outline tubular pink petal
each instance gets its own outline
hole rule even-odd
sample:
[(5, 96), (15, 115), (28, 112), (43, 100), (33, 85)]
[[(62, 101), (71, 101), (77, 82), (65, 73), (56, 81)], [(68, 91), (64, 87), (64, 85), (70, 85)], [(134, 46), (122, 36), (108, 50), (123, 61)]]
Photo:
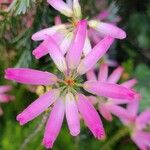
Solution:
[(105, 82), (107, 80), (108, 74), (108, 65), (106, 64), (101, 64), (100, 67), (98, 75), (98, 80), (102, 82)]
[(17, 121), (19, 121), (20, 125), (23, 125), (32, 120), (36, 117), (38, 116), (48, 108), (58, 97), (60, 93), (59, 91), (55, 89), (56, 90), (52, 90), (47, 92), (41, 96), (35, 101), (31, 104), (21, 113), (17, 116)]
[(86, 75), (87, 80), (90, 80), (93, 81), (91, 80), (96, 81), (97, 79), (96, 75), (94, 71), (94, 70), (91, 70), (87, 72)]
[(48, 54), (48, 50), (46, 46), (47, 41), (46, 40), (39, 45), (39, 46), (34, 49), (32, 53), (35, 57), (37, 59), (39, 59), (44, 56)]
[(55, 34), (57, 32), (61, 32), (65, 31), (67, 26), (63, 24), (59, 25), (56, 25), (49, 28), (43, 29), (37, 32), (32, 35), (32, 40), (37, 41), (44, 40), (47, 36), (51, 36)]
[(83, 88), (87, 91), (93, 94), (95, 94), (99, 96), (101, 96), (113, 98), (127, 99), (132, 100), (134, 99), (136, 94), (135, 92), (131, 90), (116, 84), (106, 83), (105, 83), (98, 81), (88, 81), (83, 84)]
[(114, 115), (118, 117), (118, 118), (122, 120), (127, 119), (127, 120), (130, 119), (130, 114), (126, 111), (127, 110), (122, 107), (117, 105), (110, 105), (109, 107), (109, 111)]
[(81, 61), (77, 70), (77, 71), (80, 75), (84, 74), (91, 69), (92, 69), (97, 62), (107, 51), (111, 45), (113, 43), (114, 39), (110, 37), (105, 37), (104, 39), (99, 42), (87, 56)]
[(107, 18), (110, 14), (108, 10), (104, 10), (100, 13), (99, 14), (97, 17), (98, 19), (103, 20)]
[(123, 72), (123, 68), (119, 66), (118, 68), (114, 70), (110, 76), (108, 77), (107, 82), (110, 83), (117, 83), (121, 76)]
[(91, 27), (88, 31), (89, 36), (92, 40), (94, 44), (98, 44), (100, 41), (101, 39), (102, 41), (102, 37), (93, 29)]
[(112, 103), (118, 105), (123, 104), (127, 104), (131, 102), (131, 100), (125, 99), (119, 99), (113, 98), (109, 98), (111, 102), (114, 102)]
[(69, 49), (73, 38), (73, 32), (70, 32), (66, 35), (65, 36), (63, 40), (60, 44), (60, 48), (63, 54), (67, 54), (65, 53), (68, 52)]
[(113, 119), (111, 114), (108, 108), (109, 106), (106, 105), (108, 104), (100, 104), (99, 107), (99, 111), (102, 116), (108, 121), (112, 121), (112, 119)]
[(47, 148), (52, 148), (55, 141), (59, 133), (63, 122), (64, 116), (65, 107), (64, 106), (64, 102), (60, 99), (58, 99), (55, 104), (52, 110), (49, 118), (46, 125), (43, 141), (43, 145)]
[(139, 106), (139, 101), (141, 100), (135, 100), (133, 101), (129, 103), (128, 102), (127, 109), (128, 113), (134, 117), (136, 117), (138, 112)]
[(101, 22), (97, 20), (93, 20), (89, 21), (89, 26), (93, 28), (98, 31), (98, 32), (104, 36), (110, 36), (114, 38), (121, 39), (122, 39), (126, 38), (126, 34), (125, 31), (124, 31), (120, 28), (114, 25), (107, 23)]
[(58, 11), (66, 16), (71, 17), (73, 14), (72, 9), (65, 3), (61, 0), (47, 0), (48, 3), (54, 8)]
[(136, 122), (141, 129), (144, 129), (142, 128), (146, 127), (146, 125), (150, 123), (150, 109), (148, 109), (143, 112), (137, 117)]
[(11, 89), (12, 91), (12, 86), (6, 85), (2, 86), (0, 86), (0, 94), (6, 92), (10, 91)]
[(78, 23), (75, 35), (70, 48), (67, 54), (67, 58), (66, 56), (67, 59), (68, 67), (72, 70), (76, 68), (79, 64), (81, 58), (84, 45), (86, 36), (87, 26), (87, 22), (86, 20), (82, 20), (79, 22)]
[(27, 84), (38, 85), (48, 85), (53, 84), (57, 82), (57, 78), (54, 74), (44, 71), (40, 71), (32, 69), (20, 68), (9, 68), (5, 70), (5, 79), (17, 81), (16, 82)]
[(59, 70), (63, 72), (66, 72), (67, 71), (67, 67), (65, 59), (62, 52), (61, 51), (59, 47), (55, 41), (54, 39), (49, 36), (48, 39), (48, 46), (47, 44), (49, 54)]
[(111, 67), (115, 67), (119, 65), (118, 64), (115, 60), (105, 58), (107, 59), (105, 60), (107, 65)]
[(135, 144), (136, 144), (139, 149), (144, 150), (148, 150), (148, 149), (145, 143), (145, 137), (142, 136), (143, 132), (142, 134), (142, 131), (137, 131), (137, 132), (133, 134), (131, 138)]
[(150, 148), (150, 133), (145, 131), (139, 131), (139, 135), (137, 136), (140, 136), (146, 146)]
[(95, 137), (96, 138), (100, 139), (104, 139), (105, 137), (105, 133), (102, 122), (97, 112), (93, 106), (84, 95), (80, 94), (78, 94), (77, 97), (77, 103), (79, 111), (85, 122), (85, 123), (91, 131)]
[(66, 104), (65, 102), (66, 106), (65, 104), (66, 113), (66, 117), (68, 125), (70, 132), (71, 135), (73, 136), (77, 136), (80, 132), (80, 123), (78, 111), (77, 105), (75, 101), (74, 97), (72, 93), (68, 93), (66, 96)]
[(128, 88), (132, 88), (137, 82), (137, 80), (136, 79), (133, 79), (129, 80), (125, 82), (124, 82), (121, 84), (120, 85), (125, 87)]
[(86, 56), (90, 51), (91, 53), (92, 47), (90, 41), (89, 37), (88, 39), (88, 35), (87, 33), (86, 37), (83, 49), (84, 56)]
[(95, 96), (88, 96), (88, 99), (91, 103), (92, 104), (94, 105), (97, 104), (98, 100)]
[(62, 22), (60, 16), (56, 16), (54, 19), (55, 25), (59, 25), (63, 23)]
[(6, 103), (14, 99), (14, 97), (10, 95), (6, 94), (0, 94), (0, 102), (2, 103)]
[[(50, 46), (52, 45), (49, 45), (49, 40), (48, 35), (43, 42), (36, 48), (34, 49), (32, 53), (36, 58), (37, 59), (38, 59), (48, 54), (49, 51), (47, 50), (51, 48)], [(57, 44), (60, 44), (62, 41), (62, 35), (58, 33), (55, 33), (52, 37), (56, 42), (57, 40)]]

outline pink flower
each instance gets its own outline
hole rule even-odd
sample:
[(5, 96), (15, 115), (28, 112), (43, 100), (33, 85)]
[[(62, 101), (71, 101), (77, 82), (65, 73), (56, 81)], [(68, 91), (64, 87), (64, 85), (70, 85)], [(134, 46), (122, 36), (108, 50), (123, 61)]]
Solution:
[[(78, 22), (81, 21), (82, 17), (81, 6), (80, 8), (79, 0), (70, 0), (66, 3), (62, 0), (57, 1), (55, 0), (47, 0), (48, 3), (57, 10), (68, 17), (70, 17), (71, 23), (62, 23), (61, 19), (59, 17), (55, 18), (55, 25), (49, 28), (47, 28), (37, 32), (38, 33), (33, 34), (32, 38), (35, 42), (36, 41), (42, 40), (43, 41), (38, 47), (33, 50), (33, 55), (38, 59), (42, 57), (47, 54), (48, 54), (48, 50), (49, 48), (50, 50), (51, 46), (50, 44), (47, 49), (43, 46), (47, 43), (47, 36), (50, 36), (54, 38), (59, 46), (60, 46), (60, 49), (62, 52), (64, 56), (69, 49), (70, 51), (70, 44), (76, 39), (73, 39), (73, 35), (76, 34), (76, 30), (80, 30), (78, 28)], [(90, 29), (86, 31), (86, 35), (86, 39), (84, 43), (83, 48), (84, 55), (86, 55), (92, 50), (91, 45), (91, 40), (92, 40), (89, 34), (94, 30), (94, 35), (101, 36), (101, 38), (97, 38), (97, 43), (103, 38), (107, 36), (114, 37), (112, 38), (122, 39), (126, 37), (126, 33), (123, 30), (116, 26), (111, 24), (102, 22), (99, 20), (89, 20), (87, 24)]]
[[(99, 13), (94, 19), (100, 21), (98, 22), (104, 21), (102, 22), (107, 22), (107, 25), (111, 25), (112, 24), (114, 26), (116, 26), (118, 22), (120, 22), (121, 19), (120, 16), (117, 15), (117, 7), (115, 3), (113, 2), (108, 6), (110, 7), (106, 8)], [(98, 25), (97, 27), (93, 28), (92, 27), (89, 31), (89, 36), (92, 42), (95, 44), (103, 38), (104, 34), (102, 33), (103, 29), (102, 31), (98, 29)], [(109, 31), (111, 32), (109, 33), (113, 35), (113, 31)], [(97, 5), (102, 5), (98, 3)], [(124, 36), (120, 37), (120, 38), (124, 38), (122, 37)], [(107, 5), (106, 3), (105, 5)], [(125, 34), (124, 35), (125, 37)]]
[[(98, 104), (99, 111), (104, 118), (109, 121), (112, 121), (112, 114), (118, 117), (124, 117), (124, 118), (128, 117), (128, 113), (119, 105), (122, 104), (126, 104), (130, 102), (131, 100), (136, 99), (136, 98), (134, 94), (136, 93), (133, 90), (130, 94), (126, 94), (129, 92), (127, 92), (128, 90), (131, 91), (130, 89), (133, 87), (136, 82), (136, 80), (134, 79), (127, 81), (119, 85), (117, 84), (116, 84), (120, 78), (123, 72), (123, 68), (121, 67), (119, 67), (116, 69), (108, 76), (108, 65), (106, 64), (101, 64), (100, 67), (98, 75), (98, 79), (96, 76), (94, 70), (90, 70), (87, 74), (86, 73), (88, 81), (84, 83), (84, 89), (95, 94), (99, 96), (93, 97), (89, 97), (91, 101)], [(106, 97), (106, 93), (109, 94), (113, 95), (113, 98), (110, 98), (108, 94), (107, 96), (108, 98), (102, 97), (105, 95)], [(124, 89), (120, 89), (120, 85), (122, 88), (123, 85)], [(126, 99), (125, 99), (122, 97), (126, 97)], [(109, 87), (108, 85), (109, 82)]]
[(118, 39), (122, 39), (126, 38), (126, 34), (123, 30), (112, 24), (101, 22), (98, 20), (92, 20), (90, 21), (89, 22), (89, 26), (99, 32), (102, 36), (107, 36), (105, 35), (110, 36), (111, 36)]
[[(9, 95), (5, 92), (8, 92), (12, 90), (12, 87), (8, 85), (3, 85), (5, 86), (0, 86), (0, 103), (6, 103), (14, 99), (14, 97), (10, 95)], [(4, 114), (3, 113), (2, 109), (1, 108), (0, 106), (0, 115)]]
[[(86, 39), (86, 30), (87, 20), (83, 20), (78, 23), (76, 32), (73, 38), (73, 41), (70, 46), (71, 50), (66, 53), (66, 59), (60, 48), (60, 47), (54, 39), (50, 36), (46, 36), (46, 42), (42, 48), (45, 49), (47, 48), (50, 56), (61, 73), (57, 76), (51, 73), (31, 69), (19, 68), (10, 68), (6, 70), (5, 74), (5, 78), (16, 81), (21, 83), (28, 84), (38, 85), (51, 86), (52, 90), (48, 91), (42, 95), (35, 101), (30, 105), (21, 113), (17, 116), (17, 120), (23, 125), (38, 116), (47, 109), (53, 104), (54, 105), (51, 112), (46, 126), (44, 135), (43, 142), (46, 148), (52, 148), (55, 141), (60, 131), (65, 114), (67, 122), (71, 135), (75, 136), (79, 134), (80, 128), (79, 113), (80, 113), (87, 126), (91, 131), (96, 138), (101, 139), (105, 138), (105, 134), (103, 126), (100, 118), (97, 112), (86, 96), (77, 91), (82, 91), (81, 87), (90, 92), (88, 88), (84, 88), (87, 82), (83, 83), (78, 80), (78, 77), (82, 77), (82, 74), (84, 74), (89, 70), (94, 67), (97, 62), (107, 51), (113, 42), (113, 38), (109, 37), (106, 37), (96, 45), (93, 49), (87, 56), (82, 59), (81, 58), (83, 51), (83, 46)], [(135, 92), (132, 91), (124, 87), (114, 84), (113, 87), (115, 89), (110, 89), (109, 92), (103, 89), (103, 86), (111, 88), (112, 84), (108, 83), (104, 85), (103, 84), (95, 84), (97, 85), (90, 88), (94, 90), (99, 88), (103, 90), (102, 91), (95, 93), (99, 95), (101, 92), (103, 96), (115, 98), (114, 97), (126, 99), (127, 98), (134, 99)], [(123, 90), (125, 94), (121, 94), (115, 91), (116, 87), (119, 91)], [(118, 94), (120, 96), (115, 96)], [(51, 48), (47, 47), (51, 46)]]
[(150, 132), (146, 131), (147, 125), (149, 125), (150, 123), (150, 109), (148, 109), (138, 115), (139, 102), (140, 98), (139, 96), (139, 100), (135, 101), (132, 101), (134, 102), (128, 104), (127, 107), (126, 111), (128, 114), (128, 119), (126, 118), (127, 119), (120, 117), (120, 118), (125, 126), (127, 126), (129, 129), (132, 141), (136, 144), (139, 149), (144, 150), (148, 150), (150, 147), (150, 142), (149, 144), (150, 138)]

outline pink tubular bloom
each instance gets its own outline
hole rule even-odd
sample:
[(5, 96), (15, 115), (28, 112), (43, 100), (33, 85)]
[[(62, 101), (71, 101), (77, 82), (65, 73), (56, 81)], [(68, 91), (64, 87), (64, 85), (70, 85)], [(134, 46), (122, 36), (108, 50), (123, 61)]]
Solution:
[(47, 47), (49, 40), (48, 42), (48, 38), (45, 38), (45, 39), (39, 46), (34, 49), (32, 53), (35, 57), (37, 59), (41, 58), (43, 56), (48, 54), (48, 47), (47, 49), (48, 45)]
[(122, 67), (118, 67), (118, 68), (114, 70), (112, 74), (108, 77), (107, 82), (110, 83), (117, 83), (121, 76), (123, 72), (123, 68)]
[(97, 20), (91, 20), (90, 22), (89, 20), (89, 25), (92, 29), (93, 28), (103, 35), (107, 36), (111, 36), (111, 37), (119, 39), (123, 39), (126, 38), (126, 33), (121, 29), (114, 25), (107, 23), (101, 22)]
[(140, 99), (136, 99), (138, 100), (134, 100), (133, 102), (129, 102), (126, 109), (127, 111), (130, 115), (131, 116), (133, 117), (131, 118), (135, 118), (137, 116), (139, 104)]
[[(32, 53), (36, 58), (37, 59), (38, 59), (44, 56), (45, 55), (46, 55), (50, 52), (48, 51), (51, 47), (51, 46), (49, 42), (49, 36), (46, 36), (45, 34), (45, 39), (44, 40), (39, 46), (34, 49)], [(57, 33), (56, 33), (51, 37), (56, 41), (62, 41), (63, 36), (61, 34)], [(61, 42), (60, 43), (57, 42), (59, 45)]]
[(55, 25), (59, 25), (62, 24), (61, 17), (60, 16), (56, 16), (54, 19), (55, 23)]
[(52, 36), (58, 32), (62, 33), (61, 32), (61, 31), (66, 29), (66, 26), (63, 24), (59, 24), (61, 25), (56, 25), (52, 27), (41, 30), (37, 32), (32, 35), (32, 40), (36, 41), (40, 41), (45, 39), (45, 37), (46, 39), (48, 35), (51, 36)]
[(56, 42), (52, 37), (48, 36), (47, 36), (46, 40), (37, 48), (35, 48), (37, 49), (33, 51), (33, 54), (38, 58), (39, 58), (44, 55), (47, 54), (47, 50), (50, 55), (52, 59), (56, 65), (59, 70), (63, 72), (65, 72), (67, 69), (67, 67), (65, 59), (63, 55), (63, 53), (62, 53), (60, 48)]
[(92, 46), (90, 42), (90, 40), (88, 36), (88, 32), (86, 35), (85, 43), (83, 48), (83, 52), (85, 56), (92, 50)]
[(94, 70), (91, 70), (87, 72), (86, 75), (87, 80), (97, 80)]
[(17, 121), (19, 121), (21, 126), (22, 125), (23, 125), (30, 121), (39, 115), (43, 112), (57, 99), (59, 95), (59, 91), (57, 90), (52, 90), (47, 92), (41, 96), (35, 101), (31, 104), (21, 113), (17, 116)]
[(138, 127), (142, 129), (146, 127), (147, 124), (150, 124), (150, 109), (148, 109), (146, 110), (140, 114), (137, 118), (136, 122), (138, 125)]
[(99, 14), (97, 17), (98, 19), (103, 20), (107, 18), (110, 14), (109, 14), (108, 10), (105, 10), (100, 13)]
[(106, 82), (108, 75), (108, 65), (107, 64), (104, 64), (100, 65), (100, 67), (98, 77), (98, 81), (105, 82)]
[(66, 61), (60, 49), (60, 48), (55, 41), (55, 40), (52, 39), (54, 38), (48, 37), (49, 41), (48, 47), (48, 51), (52, 59), (56, 65), (58, 69), (62, 72), (66, 72), (67, 70), (67, 66)]
[[(37, 47), (33, 50), (32, 54), (37, 58), (35, 59), (38, 59), (44, 56), (45, 55), (47, 55), (49, 51), (48, 50), (50, 47), (48, 35), (43, 42)], [(62, 41), (62, 36), (61, 38), (62, 35), (57, 33), (52, 36), (55, 41)], [(61, 43), (56, 42), (59, 44)]]
[(46, 125), (43, 141), (43, 146), (44, 144), (47, 149), (49, 148), (52, 148), (53, 147), (53, 143), (54, 143), (60, 131), (62, 124), (64, 116), (65, 109), (63, 101), (60, 99), (58, 99), (55, 104), (51, 112), (50, 116)]
[(3, 85), (5, 86), (0, 86), (0, 94), (5, 93), (3, 92), (7, 92), (13, 89), (12, 88), (12, 87), (8, 85)]
[(91, 28), (88, 30), (89, 37), (91, 41), (95, 44), (99, 44), (98, 43), (103, 37), (98, 34), (97, 31)]
[(0, 94), (0, 102), (2, 103), (6, 103), (14, 99), (14, 97), (10, 95), (6, 94)]
[(105, 104), (100, 104), (99, 106), (99, 110), (102, 116), (108, 121), (112, 121), (112, 115), (114, 115), (119, 118), (128, 119), (129, 119), (129, 116), (126, 110), (120, 106), (116, 105), (112, 103), (113, 104), (105, 103), (107, 104), (103, 103)]
[(19, 68), (10, 68), (5, 70), (5, 78), (10, 80), (14, 80), (18, 82), (26, 84), (39, 85), (48, 85), (53, 84), (57, 82), (57, 77), (54, 75), (48, 72), (40, 71), (31, 69)]
[(150, 109), (145, 110), (145, 111), (138, 115), (139, 101), (141, 97), (139, 96), (138, 95), (138, 99), (134, 101), (133, 101), (127, 105), (127, 109), (123, 109), (128, 113), (128, 118), (126, 118), (126, 119), (121, 116), (119, 116), (119, 117), (125, 126), (127, 126), (130, 130), (131, 137), (132, 141), (136, 144), (139, 149), (144, 150), (148, 150), (150, 147), (150, 142), (149, 144), (150, 138), (150, 134), (149, 132), (145, 130), (147, 125), (150, 123)]
[(79, 111), (81, 114), (86, 124), (91, 131), (95, 137), (96, 138), (100, 139), (104, 139), (105, 137), (105, 132), (103, 126), (103, 125), (99, 116), (95, 109), (85, 96), (81, 94), (78, 94), (76, 98), (77, 98), (77, 103)]
[(99, 107), (99, 111), (102, 116), (108, 121), (112, 121), (113, 118), (111, 113), (109, 109), (109, 106), (104, 104), (100, 104)]
[(63, 54), (64, 56), (69, 49), (73, 38), (73, 33), (71, 32), (67, 33), (66, 35), (60, 44), (60, 48)]
[(112, 114), (119, 118), (128, 119), (130, 118), (127, 111), (122, 107), (117, 105), (111, 105), (109, 109), (109, 110), (111, 113)]
[(86, 37), (87, 21), (85, 20), (83, 20), (79, 22), (77, 26), (76, 33), (74, 37), (73, 41), (69, 50), (67, 54), (67, 60), (69, 69), (73, 70), (74, 69), (77, 67), (80, 61), (84, 45)]
[(114, 39), (110, 37), (105, 37), (104, 39), (99, 42), (87, 56), (82, 60), (81, 61), (77, 70), (77, 71), (80, 75), (84, 74), (91, 69), (92, 69), (97, 62), (107, 51), (111, 45), (113, 43)]
[(135, 92), (119, 85), (115, 84), (106, 83), (97, 81), (88, 81), (84, 83), (84, 89), (89, 92), (93, 94), (95, 94), (101, 96), (109, 97), (114, 98), (126, 99), (133, 100), (135, 95)]
[(77, 136), (80, 132), (80, 123), (78, 111), (77, 105), (75, 101), (74, 97), (72, 93), (68, 93), (66, 96), (66, 106), (65, 104), (66, 112), (66, 117), (69, 129), (72, 136)]
[(47, 0), (48, 3), (57, 10), (66, 16), (71, 17), (73, 14), (72, 9), (65, 3), (61, 0)]
[(138, 147), (142, 150), (148, 150), (150, 147), (150, 141), (149, 143), (150, 139), (150, 133), (143, 131), (138, 131), (134, 134), (133, 134), (131, 138)]
[(133, 79), (129, 80), (125, 82), (124, 82), (121, 84), (120, 85), (125, 87), (128, 88), (132, 88), (137, 82), (137, 80), (136, 79)]

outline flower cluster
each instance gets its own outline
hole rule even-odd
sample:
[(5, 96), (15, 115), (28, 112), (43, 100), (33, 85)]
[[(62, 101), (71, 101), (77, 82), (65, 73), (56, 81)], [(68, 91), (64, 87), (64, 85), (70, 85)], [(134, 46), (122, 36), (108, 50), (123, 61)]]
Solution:
[(130, 136), (133, 142), (137, 145), (139, 149), (144, 150), (148, 150), (150, 147), (150, 142), (149, 144), (150, 138), (150, 133), (148, 129), (148, 125), (150, 124), (150, 109), (148, 109), (144, 111), (140, 114), (138, 116), (139, 105), (140, 101), (140, 97), (139, 96), (138, 100), (132, 102), (128, 104), (126, 109), (124, 109), (127, 113), (128, 116), (125, 118), (121, 117), (121, 116), (119, 117), (123, 124), (129, 128), (129, 130)]
[[(141, 98), (140, 94), (136, 94), (136, 100), (131, 101), (128, 99), (121, 99), (107, 98), (100, 96), (90, 96), (88, 97), (90, 101), (94, 104), (98, 104), (98, 109), (101, 115), (108, 121), (112, 121), (112, 114), (119, 118), (124, 125), (128, 128), (131, 138), (138, 147), (142, 150), (147, 150), (150, 145), (149, 143), (150, 139), (150, 133), (148, 132), (148, 128), (147, 128), (150, 123), (150, 109), (145, 110), (145, 111), (138, 115), (139, 105)], [(108, 65), (103, 63), (100, 67), (98, 74), (98, 78), (97, 78), (94, 70), (93, 69), (87, 72), (86, 76), (89, 81), (94, 81), (110, 83), (117, 83), (123, 72), (123, 68), (122, 67), (118, 67), (118, 68), (114, 70), (110, 76), (108, 76)], [(131, 89), (137, 83), (136, 79), (132, 79), (119, 84), (127, 88)], [(127, 108), (122, 107), (122, 104), (127, 104)]]
[[(65, 55), (68, 50), (70, 49), (70, 45), (73, 39), (74, 32), (76, 32), (76, 26), (78, 22), (82, 19), (82, 14), (80, 5), (78, 0), (73, 0), (73, 3), (72, 1), (67, 4), (63, 1), (61, 0), (57, 1), (53, 0), (48, 0), (48, 3), (57, 10), (61, 13), (68, 17), (69, 17), (70, 23), (64, 23), (64, 24), (59, 21), (59, 24), (57, 24), (49, 28), (44, 29), (34, 34), (33, 33), (32, 39), (35, 41), (44, 41), (33, 51), (33, 55), (38, 59), (47, 54), (48, 54), (48, 50), (42, 45), (46, 45), (46, 35), (52, 36), (57, 42), (61, 49), (63, 54)], [(90, 39), (91, 30), (93, 31), (98, 33), (95, 33), (102, 37), (99, 40), (104, 37), (106, 36), (110, 36), (117, 39), (123, 39), (126, 37), (126, 33), (121, 29), (115, 25), (114, 25), (111, 23), (107, 23), (100, 21), (99, 17), (98, 19), (87, 20), (88, 29), (86, 32), (86, 39), (83, 47), (83, 51), (84, 55), (86, 55), (92, 50), (91, 46), (91, 42), (90, 41), (94, 38)], [(49, 49), (50, 47), (52, 45), (49, 45)]]
[[(78, 112), (79, 112), (83, 118), (86, 124), (89, 128), (96, 138), (101, 139), (105, 138), (105, 132), (100, 118), (97, 112), (89, 101), (87, 97), (81, 93), (81, 88), (93, 94), (100, 95), (106, 97), (125, 99), (134, 100), (136, 94), (135, 92), (124, 87), (116, 84), (92, 81), (80, 82), (79, 78), (84, 74), (93, 68), (97, 62), (106, 52), (109, 48), (113, 42), (113, 38), (107, 36), (96, 45), (88, 55), (83, 58), (82, 57), (83, 46), (86, 38), (87, 22), (86, 20), (82, 20), (78, 22), (75, 34), (69, 50), (65, 56), (63, 55), (61, 50), (59, 46), (51, 36), (47, 36), (46, 39), (47, 44), (43, 45), (48, 51), (50, 56), (61, 73), (62, 71), (62, 75), (57, 76), (51, 73), (31, 69), (19, 68), (10, 68), (5, 71), (5, 78), (10, 80), (14, 80), (18, 82), (26, 84), (51, 86), (52, 89), (41, 96), (21, 113), (17, 116), (17, 120), (23, 125), (36, 117), (46, 110), (48, 107), (54, 103), (54, 105), (47, 123), (44, 136), (43, 143), (47, 148), (52, 148), (54, 142), (60, 130), (64, 116), (64, 112), (66, 115), (67, 121), (70, 132), (73, 136), (79, 135), (80, 129), (79, 117)], [(48, 48), (50, 43), (51, 49)]]
[[(91, 100), (93, 104), (97, 104), (98, 102), (98, 108), (100, 113), (106, 120), (111, 121), (112, 121), (112, 114), (118, 117), (120, 117), (124, 118), (128, 117), (128, 113), (120, 106), (119, 105), (131, 103), (132, 102), (128, 99), (124, 99), (108, 98), (102, 97), (101, 95), (99, 96), (90, 96), (89, 99)], [(107, 64), (103, 64), (101, 65), (100, 66), (99, 72), (98, 75), (98, 79), (96, 76), (94, 70), (91, 70), (86, 74), (88, 81), (102, 82), (107, 83), (116, 84), (119, 80), (123, 72), (123, 68), (121, 67), (120, 66), (113, 71), (109, 77), (108, 75), (109, 69)], [(131, 80), (126, 81), (120, 84), (120, 85), (129, 89), (133, 89), (132, 88), (136, 83), (137, 82), (135, 79), (131, 79)], [(137, 100), (139, 95), (137, 93), (137, 98), (136, 98)]]
[[(137, 102), (140, 96), (136, 91), (132, 89), (137, 80), (133, 79), (120, 84), (117, 83), (123, 71), (122, 67), (118, 67), (108, 78), (108, 66), (103, 63), (100, 67), (98, 79), (93, 71), (93, 69), (97, 63), (106, 53), (113, 43), (114, 39), (122, 39), (126, 37), (126, 33), (115, 25), (102, 22), (96, 19), (90, 21), (82, 18), (81, 8), (78, 0), (68, 0), (66, 4), (63, 0), (48, 0), (48, 3), (57, 10), (71, 19), (69, 23), (62, 24), (60, 17), (55, 17), (55, 26), (45, 29), (33, 34), (32, 39), (35, 41), (43, 41), (37, 48), (33, 50), (33, 55), (38, 59), (48, 54), (60, 72), (59, 74), (55, 74), (48, 72), (25, 68), (8, 68), (5, 72), (5, 78), (14, 81), (25, 84), (47, 86), (49, 90), (43, 94), (31, 104), (22, 112), (17, 116), (17, 120), (22, 126), (35, 118), (45, 111), (47, 110), (51, 111), (46, 126), (43, 141), (43, 145), (47, 148), (52, 148), (55, 141), (60, 131), (65, 115), (71, 136), (77, 136), (80, 132), (80, 118), (82, 118), (96, 139), (105, 139), (105, 131), (100, 116), (93, 105), (98, 102), (100, 114), (106, 119), (110, 121), (112, 120), (112, 114), (118, 117), (128, 125), (128, 119), (131, 119), (127, 110), (119, 105), (122, 104), (128, 104)], [(101, 37), (95, 46), (91, 47), (89, 32), (91, 28), (99, 33)], [(83, 77), (86, 73), (87, 80)], [(145, 137), (141, 132), (137, 132)], [(80, 113), (81, 117), (79, 117)]]

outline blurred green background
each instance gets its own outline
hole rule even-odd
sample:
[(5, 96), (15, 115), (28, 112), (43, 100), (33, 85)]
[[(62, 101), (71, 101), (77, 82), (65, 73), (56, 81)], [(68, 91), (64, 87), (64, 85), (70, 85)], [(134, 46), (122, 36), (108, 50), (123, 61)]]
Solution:
[[(5, 104), (0, 104), (4, 111), (4, 115), (0, 117), (0, 150), (19, 150), (21, 145), (27, 137), (35, 131), (41, 122), (42, 115), (24, 126), (20, 126), (16, 120), (16, 115), (29, 105), (37, 96), (34, 92), (34, 87), (31, 87), (7, 81), (3, 78), (5, 69), (9, 67), (27, 67), (36, 68), (43, 70), (54, 71), (54, 66), (48, 55), (38, 61), (31, 54), (32, 50), (39, 44), (31, 40), (32, 34), (41, 29), (53, 25), (55, 16), (60, 14), (49, 6), (45, 0), (15, 0), (16, 3), (13, 4), (10, 12), (3, 11), (10, 5), (8, 4), (0, 4), (0, 78), (0, 85), (9, 84), (13, 85), (13, 91), (11, 92), (16, 98), (13, 102)], [(124, 40), (117, 40), (115, 44), (109, 52), (109, 57), (125, 67), (125, 73), (121, 80), (125, 80), (131, 77), (135, 77), (138, 81), (136, 88), (143, 96), (140, 107), (140, 111), (144, 110), (150, 106), (150, 29), (149, 25), (150, 21), (150, 0), (114, 0), (104, 1), (103, 5), (95, 5), (103, 0), (80, 0), (85, 16), (92, 17), (109, 6), (112, 2), (116, 2), (114, 8), (122, 19), (118, 26), (122, 27), (127, 33), (127, 38)], [(103, 120), (107, 135), (106, 141), (101, 141), (95, 140), (89, 130), (84, 126), (83, 126), (79, 137), (74, 138), (70, 135), (65, 120), (62, 129), (57, 139), (53, 149), (56, 150), (96, 150), (100, 150), (102, 145), (109, 141), (123, 127), (119, 120), (114, 117), (114, 121), (110, 123), (104, 120)], [(115, 142), (109, 147), (106, 149), (125, 150), (137, 150), (137, 148), (130, 139), (128, 135), (125, 137), (121, 138)], [(42, 127), (42, 130), (32, 138), (25, 149), (28, 150), (44, 150), (44, 147), (41, 145), (44, 127)], [(27, 25), (27, 21), (33, 21), (32, 25)], [(63, 20), (66, 21), (64, 16), (62, 16)]]

